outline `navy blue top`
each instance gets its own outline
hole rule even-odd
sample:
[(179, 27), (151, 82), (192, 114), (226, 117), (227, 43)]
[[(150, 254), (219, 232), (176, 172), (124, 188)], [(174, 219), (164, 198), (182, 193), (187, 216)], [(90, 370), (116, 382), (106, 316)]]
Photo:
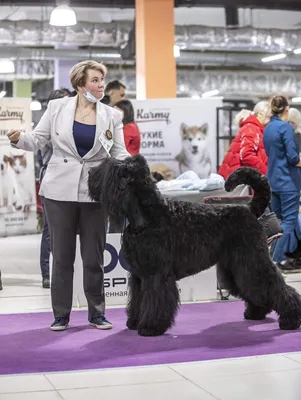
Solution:
[(293, 128), (290, 124), (275, 116), (273, 116), (264, 131), (263, 138), (265, 150), (268, 157), (268, 169), (267, 176), (273, 192), (289, 192), (299, 190), (301, 189), (301, 169), (295, 165), (299, 163), (299, 147), (296, 141)]
[(81, 157), (84, 157), (92, 148), (94, 144), (96, 128), (96, 125), (90, 125), (79, 123), (81, 122), (74, 121), (73, 128), (73, 133), (74, 139), (77, 149), (78, 152)]

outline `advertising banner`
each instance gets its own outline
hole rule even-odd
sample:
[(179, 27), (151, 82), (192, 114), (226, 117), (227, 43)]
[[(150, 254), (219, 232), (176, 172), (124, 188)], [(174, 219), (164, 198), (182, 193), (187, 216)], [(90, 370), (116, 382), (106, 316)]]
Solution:
[(29, 132), (31, 129), (31, 114), (30, 105), (31, 99), (13, 98), (2, 98), (0, 101), (0, 201), (0, 236), (6, 236), (19, 235), (37, 232), (36, 196), (35, 179), (34, 154), (29, 152), (12, 148), (7, 137), (8, 131), (12, 129)]
[[(127, 303), (128, 287), (128, 272), (130, 268), (124, 259), (121, 249), (121, 234), (107, 234), (107, 241), (104, 256), (104, 266), (105, 275), (104, 282), (106, 297), (106, 304), (109, 306), (122, 306)], [(178, 282), (180, 293), (181, 302), (213, 300), (217, 298), (217, 287), (216, 272), (215, 267), (194, 276), (186, 278)], [(80, 307), (88, 306), (85, 296), (83, 288), (83, 279), (82, 262), (80, 254), (80, 243), (78, 238), (77, 245), (77, 250), (74, 271), (74, 294), (73, 305)]]
[(167, 180), (175, 178), (184, 172), (190, 170), (196, 172), (201, 179), (209, 177), (210, 173), (216, 172), (216, 121), (217, 117), (216, 108), (222, 106), (222, 98), (206, 98), (202, 99), (182, 98), (175, 99), (159, 99), (137, 100), (133, 101), (133, 105), (135, 110), (135, 120), (139, 128), (141, 135), (141, 141), (140, 152), (148, 161), (152, 171), (160, 172)]

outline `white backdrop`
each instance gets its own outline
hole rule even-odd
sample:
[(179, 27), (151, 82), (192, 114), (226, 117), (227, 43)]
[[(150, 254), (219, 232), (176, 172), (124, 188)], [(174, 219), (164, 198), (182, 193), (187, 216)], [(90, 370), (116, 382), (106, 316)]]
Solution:
[(159, 99), (137, 100), (133, 101), (133, 105), (135, 110), (135, 120), (139, 127), (141, 134), (141, 145), (140, 152), (148, 161), (152, 169), (162, 173), (169, 179), (176, 177), (182, 172), (186, 170), (193, 170), (199, 174), (201, 178), (207, 178), (210, 172), (216, 172), (216, 108), (222, 106), (222, 98), (195, 99), (177, 98), (175, 99)]
[(31, 99), (11, 98), (4, 98), (0, 100), (0, 207), (0, 236), (7, 236), (34, 233), (37, 231), (36, 196), (34, 165), (34, 157), (33, 153), (12, 148), (6, 135), (10, 129), (15, 129), (31, 132), (31, 116), (30, 105)]
[[(104, 260), (105, 270), (105, 281), (106, 303), (108, 306), (113, 305), (125, 305), (127, 300), (127, 286), (128, 266), (120, 253), (120, 234), (108, 234)], [(216, 270), (214, 267), (209, 270), (200, 273), (194, 276), (183, 279), (179, 283), (179, 287), (181, 294), (181, 302), (194, 301), (212, 300), (217, 298), (217, 289)], [(74, 290), (73, 305), (79, 307), (85, 307), (87, 304), (83, 289), (83, 275), (82, 262), (79, 249), (81, 248), (78, 237), (75, 265), (74, 278)]]

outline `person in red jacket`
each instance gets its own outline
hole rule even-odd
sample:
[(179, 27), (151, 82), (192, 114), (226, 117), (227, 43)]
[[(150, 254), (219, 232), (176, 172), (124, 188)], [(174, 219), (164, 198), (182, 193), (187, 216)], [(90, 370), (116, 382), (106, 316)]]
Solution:
[(239, 130), (236, 137), (232, 141), (229, 149), (219, 169), (218, 174), (222, 176), (225, 180), (234, 171), (240, 167), (244, 166), (256, 168), (260, 172), (266, 176), (267, 170), (267, 155), (266, 155), (263, 143), (263, 135), (264, 127), (268, 124), (270, 117), (270, 107), (268, 102), (262, 101), (255, 105), (253, 112), (248, 110), (243, 110), (236, 116), (235, 121), (239, 126)]
[(137, 125), (134, 120), (134, 109), (131, 102), (127, 98), (116, 103), (114, 107), (118, 109), (123, 112), (123, 123), (124, 127), (123, 128), (125, 145), (127, 150), (132, 156), (139, 153), (140, 149), (140, 145), (141, 137), (139, 129)]

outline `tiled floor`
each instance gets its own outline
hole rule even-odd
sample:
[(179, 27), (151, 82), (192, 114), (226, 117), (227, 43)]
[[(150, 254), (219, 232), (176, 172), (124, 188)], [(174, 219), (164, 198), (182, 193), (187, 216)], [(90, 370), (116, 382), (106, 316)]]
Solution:
[[(91, 400), (104, 398), (130, 400), (162, 400), (195, 400), (284, 400), (301, 400), (301, 353), (296, 353), (256, 357), (159, 366), (62, 373), (0, 376), (0, 400), (48, 400), (63, 399), (68, 400), (87, 399)], [(0, 313), (32, 312), (50, 310), (50, 298), (49, 291), (41, 288), (41, 280), (39, 270), (39, 236), (20, 237), (0, 239), (0, 254), (4, 285), (4, 291), (0, 293)], [(296, 274), (288, 276), (287, 281), (301, 291), (301, 276)], [(301, 349), (301, 330), (300, 332), (300, 351)]]

